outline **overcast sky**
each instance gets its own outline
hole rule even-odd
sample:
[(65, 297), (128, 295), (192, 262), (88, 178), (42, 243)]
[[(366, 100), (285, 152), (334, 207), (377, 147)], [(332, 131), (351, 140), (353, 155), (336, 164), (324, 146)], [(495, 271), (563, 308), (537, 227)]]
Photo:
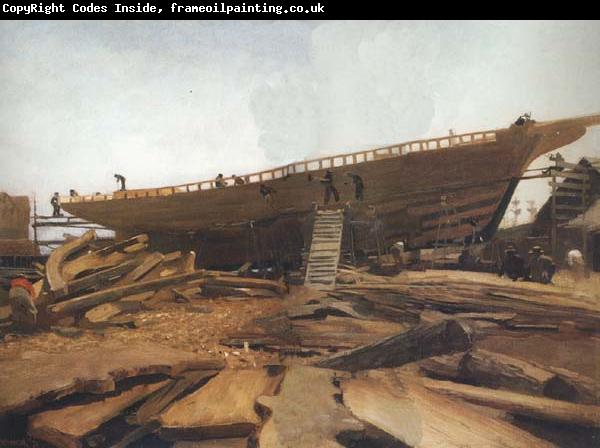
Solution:
[[(53, 190), (66, 194), (71, 187), (82, 193), (115, 190), (114, 172), (125, 174), (130, 188), (160, 186), (213, 178), (219, 172), (240, 174), (312, 156), (389, 144), (417, 138), (444, 135), (450, 127), (460, 132), (506, 127), (522, 112), (531, 112), (537, 121), (600, 112), (600, 22), (291, 22), (112, 21), (108, 22), (2, 21), (0, 27), (0, 191), (39, 196), (44, 212), (50, 211), (48, 200)], [(569, 161), (586, 154), (600, 156), (600, 129), (595, 129), (563, 153)], [(543, 202), (548, 194), (547, 180), (521, 183), (518, 196)]]

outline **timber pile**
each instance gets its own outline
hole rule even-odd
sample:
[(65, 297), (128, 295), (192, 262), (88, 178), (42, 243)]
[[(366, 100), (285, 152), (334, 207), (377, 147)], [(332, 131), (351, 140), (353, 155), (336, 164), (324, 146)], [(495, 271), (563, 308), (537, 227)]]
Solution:
[(35, 285), (37, 293), (29, 312), (33, 316), (20, 316), (13, 310), (14, 320), (20, 322), (29, 320), (46, 327), (74, 319), (85, 327), (132, 324), (133, 320), (123, 317), (142, 310), (152, 308), (156, 303), (167, 300), (192, 303), (197, 299), (213, 296), (216, 290), (220, 296), (229, 295), (256, 297), (275, 297), (287, 293), (287, 286), (281, 282), (239, 276), (240, 272), (230, 272), (195, 270), (195, 252), (183, 254), (179, 251), (166, 254), (148, 251), (149, 239), (145, 233), (100, 249), (94, 247), (95, 232), (91, 229), (80, 237), (71, 240), (52, 252), (45, 267), (45, 277)]
[[(285, 296), (277, 315), (263, 315), (244, 327), (233, 327), (220, 343), (238, 349), (271, 352), (269, 362), (242, 368), (229, 368), (216, 359), (146, 343), (108, 343), (99, 347), (57, 354), (25, 353), (20, 360), (0, 360), (0, 421), (22, 418), (25, 439), (61, 448), (149, 446), (196, 447), (481, 447), (509, 447), (595, 446), (600, 425), (600, 399), (596, 353), (600, 352), (600, 311), (594, 298), (549, 286), (506, 282), (489, 275), (431, 272), (415, 272), (382, 278), (344, 265), (338, 272), (352, 279), (327, 292), (298, 286)], [(148, 252), (146, 236), (139, 236), (104, 249), (93, 249), (93, 238), (86, 236), (59, 253), (61, 261), (54, 260), (38, 299), (51, 322), (74, 317), (82, 327), (126, 322), (129, 315), (165, 300), (194, 302), (230, 294), (249, 297), (283, 296), (288, 289), (280, 282), (242, 277), (239, 272), (196, 271), (193, 267), (193, 254)], [(559, 357), (550, 355), (558, 346), (562, 351)], [(576, 441), (565, 446), (564, 438)]]

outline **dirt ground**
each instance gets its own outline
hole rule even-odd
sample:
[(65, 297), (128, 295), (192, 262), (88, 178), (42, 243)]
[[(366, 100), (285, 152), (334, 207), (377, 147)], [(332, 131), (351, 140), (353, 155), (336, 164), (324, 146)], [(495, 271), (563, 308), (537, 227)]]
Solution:
[(159, 309), (138, 312), (134, 315), (136, 328), (113, 327), (101, 329), (75, 329), (72, 335), (62, 336), (60, 331), (42, 331), (31, 334), (11, 333), (5, 335), (4, 343), (0, 344), (0, 359), (15, 359), (26, 351), (41, 351), (50, 353), (83, 350), (89, 347), (102, 345), (110, 341), (117, 341), (129, 343), (141, 341), (157, 343), (166, 346), (223, 359), (230, 367), (262, 365), (276, 358), (273, 354), (253, 351), (247, 352), (220, 345), (219, 341), (230, 332), (240, 329), (257, 318), (270, 316), (280, 311), (284, 305), (281, 298), (228, 298), (226, 299), (197, 299), (192, 305), (202, 311), (195, 310), (189, 304), (165, 303)]

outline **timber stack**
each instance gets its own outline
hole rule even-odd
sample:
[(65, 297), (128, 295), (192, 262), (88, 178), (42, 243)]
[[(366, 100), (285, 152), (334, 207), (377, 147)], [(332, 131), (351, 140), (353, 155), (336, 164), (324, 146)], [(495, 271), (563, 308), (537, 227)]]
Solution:
[[(44, 279), (35, 285), (31, 308), (12, 308), (12, 322), (2, 324), (4, 342), (0, 348), (0, 446), (107, 447), (435, 447), (519, 447), (594, 446), (600, 426), (600, 400), (596, 354), (600, 348), (600, 309), (597, 297), (548, 285), (508, 281), (488, 274), (456, 271), (411, 271), (388, 277), (377, 276), (348, 265), (338, 265), (336, 287), (330, 291), (287, 285), (280, 281), (248, 277), (249, 264), (233, 272), (195, 270), (195, 254), (151, 252), (147, 235), (140, 235), (106, 247), (96, 247), (92, 231), (54, 251), (45, 266)], [(38, 343), (48, 337), (59, 346), (40, 351)], [(148, 337), (149, 321), (161, 329)], [(33, 334), (14, 337), (24, 328)], [(178, 313), (187, 320), (169, 321)]]

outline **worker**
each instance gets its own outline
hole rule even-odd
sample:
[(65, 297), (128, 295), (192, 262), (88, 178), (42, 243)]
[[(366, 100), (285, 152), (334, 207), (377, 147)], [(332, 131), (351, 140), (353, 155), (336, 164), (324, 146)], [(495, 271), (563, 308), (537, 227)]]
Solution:
[(215, 179), (215, 187), (218, 188), (222, 188), (226, 187), (226, 183), (224, 179), (223, 174), (219, 173), (217, 177)]
[(499, 276), (505, 275), (514, 281), (516, 281), (520, 278), (526, 278), (525, 265), (523, 258), (519, 254), (514, 246), (509, 245), (505, 251), (503, 260), (500, 269)]
[(352, 178), (352, 182), (354, 186), (355, 190), (355, 199), (360, 201), (364, 200), (363, 199), (364, 184), (362, 179), (359, 175), (354, 173), (349, 172), (345, 174)]
[(531, 119), (531, 115), (530, 113), (526, 113), (522, 115), (513, 123), (518, 126), (522, 126), (528, 121)]
[(114, 176), (116, 180), (116, 182), (121, 184), (120, 187), (120, 191), (125, 191), (126, 189), (126, 178), (122, 175), (118, 174), (114, 174)]
[(338, 191), (333, 184), (333, 173), (329, 168), (326, 172), (324, 177), (319, 179), (321, 183), (325, 186), (324, 195), (324, 203), (326, 206), (329, 202), (331, 195), (333, 194), (335, 201), (338, 202), (340, 198)]
[(545, 284), (551, 283), (552, 278), (556, 270), (555, 265), (551, 257), (544, 255), (543, 249), (539, 246), (534, 246), (529, 252), (529, 261), (527, 271), (528, 278), (532, 281)]
[(574, 246), (567, 254), (567, 264), (569, 269), (572, 273), (575, 280), (580, 280), (584, 277), (585, 271), (585, 261), (582, 252)]
[(245, 182), (243, 178), (239, 177), (234, 174), (230, 177), (232, 177), (234, 181), (234, 185), (241, 185), (245, 184)]
[(11, 314), (13, 321), (20, 325), (28, 327), (32, 327), (36, 325), (38, 311), (34, 303), (35, 292), (33, 286), (25, 276), (19, 276), (11, 281), (10, 285), (9, 298), (11, 309)]
[(469, 225), (472, 227), (471, 244), (477, 244), (483, 242), (483, 241), (481, 237), (478, 232), (479, 221), (478, 218), (474, 217), (470, 217), (468, 220)]
[(259, 191), (264, 200), (266, 201), (267, 205), (272, 206), (273, 198), (273, 193), (277, 193), (275, 189), (262, 183), (261, 182), (259, 187), (260, 187)]
[(472, 253), (469, 247), (465, 247), (461, 252), (458, 258), (459, 267), (463, 270), (475, 270), (480, 264), (480, 258)]
[(75, 191), (77, 190), (71, 189), (70, 189), (69, 193), (70, 197), (75, 197), (79, 196), (77, 192)]
[(50, 202), (53, 208), (53, 212), (52, 217), (59, 217), (63, 215), (60, 212), (61, 207), (60, 209), (59, 193), (55, 192), (51, 198)]
[(405, 247), (405, 243), (402, 241), (398, 241), (393, 244), (390, 250), (391, 253), (397, 265), (403, 264), (402, 263), (402, 255), (404, 252)]

